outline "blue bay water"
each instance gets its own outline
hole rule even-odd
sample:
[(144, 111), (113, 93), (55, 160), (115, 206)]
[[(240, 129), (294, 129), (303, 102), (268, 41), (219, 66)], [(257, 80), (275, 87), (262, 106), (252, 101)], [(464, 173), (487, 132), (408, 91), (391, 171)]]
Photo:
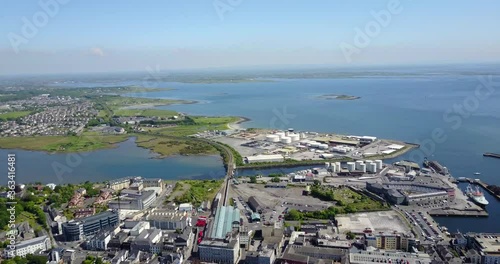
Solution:
[[(285, 129), (291, 126), (297, 130), (359, 135), (368, 135), (422, 144), (422, 148), (407, 154), (398, 159), (413, 159), (419, 162), (425, 157), (437, 160), (450, 169), (454, 176), (477, 177), (487, 183), (500, 185), (500, 160), (482, 157), (483, 152), (500, 152), (500, 86), (487, 98), (477, 98), (476, 89), (481, 83), (477, 76), (446, 76), (393, 78), (389, 77), (374, 77), (339, 79), (278, 79), (272, 82), (196, 84), (161, 82), (155, 83), (155, 87), (168, 87), (176, 90), (147, 93), (133, 93), (127, 95), (154, 98), (170, 98), (200, 101), (198, 104), (176, 105), (160, 107), (197, 115), (247, 116), (251, 121), (243, 123), (243, 127), (255, 127)], [(98, 151), (89, 155), (81, 165), (74, 169), (73, 174), (78, 181), (107, 179), (131, 175), (168, 178), (204, 177), (224, 174), (221, 159), (214, 157), (174, 157), (161, 160), (151, 158), (149, 151), (134, 147), (134, 143), (128, 142), (117, 149)], [(449, 227), (451, 231), (500, 231), (500, 203), (493, 196), (485, 194), (490, 203), (488, 207), (491, 216), (483, 219), (469, 218), (437, 218), (439, 222)], [(50, 181), (58, 181), (48, 163), (64, 160), (65, 154), (48, 155), (34, 152), (20, 152), (19, 163), (25, 157), (32, 165), (19, 169), (25, 179), (30, 177), (38, 179), (40, 174), (51, 175)], [(317, 97), (327, 94), (344, 94), (362, 97), (358, 100), (325, 100)], [(464, 116), (455, 113), (444, 115), (465, 102), (478, 104), (470, 105)], [(436, 142), (432, 135), (436, 129), (442, 130), (444, 140)], [(116, 83), (112, 85), (142, 85), (142, 80)], [(100, 86), (95, 83), (83, 85), (79, 82), (79, 86)], [(473, 176), (473, 172), (481, 172), (481, 176)], [(0, 150), (5, 154), (10, 151)], [(253, 173), (249, 171), (240, 174)]]
[[(481, 172), (480, 179), (490, 184), (500, 184), (500, 160), (483, 157), (483, 152), (500, 152), (500, 87), (486, 98), (476, 96), (477, 86), (482, 84), (478, 76), (447, 76), (445, 77), (318, 79), (279, 80), (275, 82), (226, 84), (185, 84), (163, 83), (159, 86), (178, 88), (174, 91), (130, 95), (160, 98), (173, 98), (199, 100), (201, 104), (160, 107), (198, 115), (238, 115), (247, 117), (252, 120), (243, 124), (244, 127), (278, 128), (283, 129), (292, 127), (298, 130), (360, 135), (368, 135), (422, 144), (422, 148), (409, 153), (397, 159), (410, 159), (421, 162), (424, 157), (437, 160), (449, 168), (455, 177), (474, 177), (473, 172)], [(436, 219), (454, 231), (458, 229), (462, 231), (500, 231), (500, 205), (498, 200), (486, 192), (486, 196), (490, 203), (488, 210), (492, 216), (482, 219), (441, 217)], [(327, 94), (344, 94), (362, 97), (358, 100), (347, 101), (318, 99), (318, 96)], [(433, 135), (437, 128), (443, 134), (438, 141)], [(464, 115), (454, 110), (458, 106), (464, 109)], [(486, 90), (482, 89), (479, 94), (484, 94)]]
[[(109, 149), (85, 153), (55, 154), (50, 154), (42, 152), (18, 150), (12, 150), (0, 149), (0, 155), (6, 157), (10, 153), (16, 154), (16, 181), (22, 183), (31, 182), (54, 183), (58, 184), (67, 183), (77, 183), (86, 181), (101, 182), (112, 179), (129, 176), (141, 176), (151, 178), (159, 178), (171, 180), (180, 179), (192, 179), (221, 178), (226, 174), (220, 156), (177, 156), (159, 159), (148, 150), (136, 146), (134, 138), (130, 138), (113, 149)], [(7, 171), (7, 162), (0, 164), (0, 170)], [(8, 178), (4, 178), (1, 183), (5, 184)]]

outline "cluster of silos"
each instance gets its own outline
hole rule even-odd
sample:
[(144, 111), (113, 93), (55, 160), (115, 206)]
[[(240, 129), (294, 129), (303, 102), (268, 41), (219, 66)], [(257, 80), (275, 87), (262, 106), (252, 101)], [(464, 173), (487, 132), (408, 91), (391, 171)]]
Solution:
[(364, 162), (359, 160), (355, 162), (355, 169), (358, 171), (366, 172), (366, 164), (364, 164)]
[(279, 135), (274, 134), (272, 135), (267, 135), (266, 137), (266, 141), (271, 142), (275, 142), (273, 143), (280, 142), (280, 138)]
[(345, 154), (353, 150), (353, 148), (351, 147), (340, 145), (341, 146), (336, 146), (331, 149), (334, 152), (336, 152)]
[(347, 168), (349, 172), (356, 171), (375, 173), (382, 169), (383, 164), (381, 160), (374, 160), (376, 161), (368, 160), (363, 161), (361, 160), (357, 160), (359, 161), (351, 162), (347, 162)]
[(306, 146), (313, 148), (315, 148), (323, 150), (327, 150), (329, 147), (329, 145), (314, 141), (310, 140), (302, 140), (301, 143)]
[(376, 160), (374, 161), (370, 160), (366, 160), (365, 162), (367, 170), (367, 172), (376, 173), (377, 171), (382, 169), (383, 164), (382, 160)]
[(341, 164), (340, 162), (330, 163), (326, 162), (325, 165), (327, 169), (331, 172), (336, 173), (341, 171)]
[(300, 141), (301, 137), (301, 135), (297, 133), (287, 132), (283, 132), (279, 131), (281, 132), (276, 132), (275, 134), (269, 135), (266, 136), (266, 140), (269, 142), (273, 142), (275, 143), (280, 142), (286, 144), (290, 144), (293, 142), (295, 142)]
[(350, 173), (351, 172), (356, 170), (356, 163), (354, 162), (347, 162), (347, 169)]

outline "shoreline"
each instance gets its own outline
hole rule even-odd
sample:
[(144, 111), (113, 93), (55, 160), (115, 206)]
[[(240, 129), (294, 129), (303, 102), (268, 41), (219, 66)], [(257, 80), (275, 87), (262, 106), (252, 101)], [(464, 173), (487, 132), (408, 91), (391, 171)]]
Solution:
[(230, 130), (240, 130), (245, 129), (241, 124), (245, 122), (251, 121), (251, 119), (246, 117), (238, 116), (239, 120), (231, 123), (228, 123), (227, 126)]

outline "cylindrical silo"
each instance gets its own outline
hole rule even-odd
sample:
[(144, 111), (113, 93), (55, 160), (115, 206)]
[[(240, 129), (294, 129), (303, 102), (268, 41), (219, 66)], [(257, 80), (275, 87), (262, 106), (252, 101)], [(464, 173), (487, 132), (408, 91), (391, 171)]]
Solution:
[(290, 144), (292, 141), (293, 140), (289, 137), (285, 137), (287, 136), (281, 138), (281, 142), (285, 144)]
[(279, 136), (277, 135), (267, 135), (266, 137), (266, 141), (273, 142), (279, 142), (280, 140)]
[(355, 171), (356, 167), (356, 166), (355, 162), (347, 162), (347, 168), (350, 172)]
[[(336, 166), (330, 166), (330, 168), (328, 168), (332, 171), (330, 172), (336, 173), (337, 171)], [(333, 163), (332, 165), (334, 165)]]
[(341, 163), (339, 162), (335, 162), (336, 171), (339, 172), (341, 171)]
[(366, 172), (366, 164), (360, 164), (359, 167), (360, 165), (359, 170), (359, 171)]
[(356, 170), (360, 170), (360, 165), (364, 164), (364, 162), (360, 160), (358, 160), (354, 163), (356, 163)]
[(383, 165), (383, 161), (381, 160), (375, 160), (375, 162), (377, 165), (377, 169), (380, 170), (382, 169)]
[(366, 163), (366, 168), (367, 172), (370, 172), (375, 173), (377, 171), (377, 167), (375, 163), (373, 162), (369, 162), (371, 163)]

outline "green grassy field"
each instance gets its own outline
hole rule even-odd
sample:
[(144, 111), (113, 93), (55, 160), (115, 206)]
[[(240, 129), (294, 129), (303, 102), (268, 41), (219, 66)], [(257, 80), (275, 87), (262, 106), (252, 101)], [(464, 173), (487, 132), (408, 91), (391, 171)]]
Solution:
[(177, 195), (176, 197), (172, 197), (175, 202), (180, 203), (192, 203), (193, 205), (198, 206), (204, 201), (208, 200), (212, 201), (219, 190), (224, 180), (185, 180), (175, 183), (180, 185), (181, 187), (177, 189), (182, 190), (182, 194)]
[(195, 125), (182, 125), (170, 127), (162, 128), (151, 129), (152, 132), (158, 132), (165, 135), (178, 136), (186, 136), (193, 135), (197, 133), (209, 130), (228, 130), (228, 123), (237, 122), (240, 119), (237, 117), (190, 117), (195, 121)]
[(174, 139), (160, 138), (155, 136), (139, 134), (137, 137), (136, 144), (140, 147), (149, 149), (154, 152), (159, 154), (163, 157), (180, 154), (181, 155), (195, 155), (210, 154), (214, 154), (218, 153), (217, 150), (210, 145), (205, 143), (200, 142), (196, 142), (189, 139), (184, 140)]
[(91, 134), (90, 135), (78, 136), (47, 136), (25, 137), (18, 137), (0, 138), (0, 148), (8, 149), (15, 148), (30, 150), (46, 151), (53, 152), (70, 152), (93, 151), (95, 150), (114, 147), (116, 143), (122, 142), (127, 139), (128, 135), (119, 135), (99, 136)]
[(160, 117), (171, 117), (179, 114), (175, 111), (170, 110), (150, 109), (119, 109), (114, 111), (114, 115), (119, 116), (126, 116), (124, 117), (133, 116), (142, 116), (151, 117), (155, 116)]
[(176, 103), (188, 103), (188, 101), (179, 100), (161, 99), (139, 98), (130, 97), (114, 96), (103, 97), (104, 101), (109, 108), (115, 111), (118, 110), (123, 109), (123, 107), (132, 106), (137, 106), (144, 105), (150, 107), (164, 105), (168, 105)]
[(30, 111), (13, 111), (11, 112), (1, 113), (0, 115), (0, 119), (6, 120), (9, 119), (14, 119), (25, 116), (29, 115), (32, 112)]

